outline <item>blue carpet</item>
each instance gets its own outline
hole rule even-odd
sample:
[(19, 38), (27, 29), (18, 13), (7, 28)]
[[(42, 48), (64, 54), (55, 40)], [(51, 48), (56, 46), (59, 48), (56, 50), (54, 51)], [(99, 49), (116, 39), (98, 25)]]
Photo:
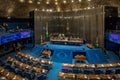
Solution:
[(107, 55), (109, 59), (110, 63), (115, 63), (120, 62), (120, 60), (118, 56), (113, 52), (111, 51), (109, 51), (108, 50)]
[(87, 59), (90, 64), (97, 64), (108, 63), (107, 58), (106, 60), (105, 55), (102, 50), (103, 49), (94, 49), (90, 50), (87, 50), (86, 53)]
[[(101, 49), (91, 49), (90, 51), (90, 49), (85, 46), (87, 45), (79, 46), (66, 46), (58, 45), (60, 46), (56, 45), (49, 45), (48, 47), (53, 50), (54, 50), (51, 60), (53, 61), (53, 65), (51, 70), (49, 71), (47, 75), (47, 79), (45, 80), (58, 80), (58, 76), (57, 78), (58, 72), (60, 72), (61, 71), (62, 63), (72, 63), (72, 61), (74, 61), (72, 58), (72, 52), (78, 50), (76, 51), (81, 51), (84, 47), (86, 51), (87, 60), (89, 60), (84, 63), (91, 64), (95, 64), (108, 63), (105, 57), (105, 55)], [(36, 46), (30, 49), (23, 49), (22, 51), (26, 52), (25, 53), (37, 58), (41, 57), (40, 56), (41, 51), (42, 51), (45, 46), (36, 45)], [(115, 62), (118, 61), (118, 56), (113, 53), (114, 52), (108, 52), (111, 54), (108, 54), (111, 61)], [(6, 55), (2, 57), (0, 57), (0, 59), (5, 61), (6, 59), (6, 57), (11, 56), (15, 57), (13, 56), (15, 56), (15, 52), (13, 52), (11, 53)], [(60, 61), (61, 63), (59, 63)]]
[(62, 45), (50, 44), (48, 44), (43, 46), (46, 47), (46, 45), (49, 49), (54, 50), (58, 49), (63, 50), (68, 50), (75, 51), (86, 50), (90, 50), (86, 45), (78, 46), (74, 46)]
[(41, 53), (44, 47), (39, 45), (36, 45), (36, 46), (30, 49), (24, 49), (21, 51), (34, 57), (40, 58), (38, 57), (40, 57), (40, 53)]
[(62, 63), (58, 63), (54, 62), (52, 67), (52, 71), (51, 69), (47, 75), (47, 79), (45, 80), (58, 80), (58, 72), (60, 72), (62, 68)]
[(72, 52), (68, 50), (55, 50), (53, 53), (51, 60), (55, 62), (68, 63), (72, 63), (72, 57), (73, 59)]

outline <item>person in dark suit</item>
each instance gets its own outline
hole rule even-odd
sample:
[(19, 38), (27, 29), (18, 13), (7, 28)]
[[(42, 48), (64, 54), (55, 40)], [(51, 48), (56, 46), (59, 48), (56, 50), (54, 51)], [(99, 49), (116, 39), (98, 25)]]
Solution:
[(16, 31), (20, 32), (18, 31), (22, 30), (18, 27), (20, 26), (16, 26), (15, 32)]
[(8, 30), (8, 24), (7, 23), (3, 23), (3, 27), (7, 33)]

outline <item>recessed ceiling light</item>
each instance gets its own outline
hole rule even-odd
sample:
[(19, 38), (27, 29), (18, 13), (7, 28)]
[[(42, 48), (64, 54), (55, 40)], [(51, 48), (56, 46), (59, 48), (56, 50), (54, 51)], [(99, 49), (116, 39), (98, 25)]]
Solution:
[(49, 4), (51, 2), (47, 1), (46, 4)]
[(82, 0), (79, 0), (80, 3)]
[(67, 3), (66, 0), (64, 0), (63, 3)]
[(58, 5), (58, 2), (55, 2), (55, 5)]
[(87, 7), (87, 9), (90, 9), (90, 7)]
[(74, 1), (75, 0), (71, 0), (72, 4)]
[(37, 4), (40, 4), (40, 2), (37, 2)]
[(57, 11), (60, 12), (61, 11), (60, 7), (57, 7)]
[(19, 0), (21, 3), (25, 1), (23, 0)]
[(27, 1), (30, 3), (33, 3), (33, 1), (31, 0)]
[(45, 11), (44, 7), (42, 10), (43, 11)]

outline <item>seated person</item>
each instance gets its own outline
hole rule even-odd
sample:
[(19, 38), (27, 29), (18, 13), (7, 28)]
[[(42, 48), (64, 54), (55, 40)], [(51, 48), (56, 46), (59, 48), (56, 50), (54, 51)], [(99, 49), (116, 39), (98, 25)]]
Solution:
[(19, 28), (19, 27), (18, 25), (15, 30), (16, 31), (21, 31), (23, 29)]
[(3, 23), (3, 27), (7, 33), (8, 30), (8, 24), (7, 23)]

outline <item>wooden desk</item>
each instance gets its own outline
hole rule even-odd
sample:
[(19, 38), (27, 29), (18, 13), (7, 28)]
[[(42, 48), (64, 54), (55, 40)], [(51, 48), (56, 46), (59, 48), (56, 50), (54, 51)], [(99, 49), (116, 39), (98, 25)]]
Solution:
[(104, 64), (98, 64), (97, 63), (96, 68), (105, 68)]
[(114, 63), (114, 65), (113, 63), (114, 67), (120, 67), (120, 63)]
[[(18, 52), (17, 55), (30, 60), (44, 64), (52, 65), (54, 63), (52, 62), (47, 60), (43, 60), (36, 58), (34, 58), (21, 52)], [(50, 50), (49, 50), (47, 54), (45, 52), (46, 57), (47, 56), (52, 53), (51, 52)], [(44, 54), (43, 53), (43, 55), (44, 55)]]
[(104, 64), (104, 67), (107, 68), (113, 68), (116, 67), (112, 64)]
[(12, 80), (29, 80), (20, 76), (15, 75)]
[(65, 76), (66, 80), (67, 79), (75, 80), (75, 74), (71, 73), (67, 73)]
[(93, 49), (95, 47), (93, 45), (89, 44), (87, 46), (88, 48)]
[(89, 79), (92, 80), (100, 80), (100, 76), (99, 75), (91, 74), (90, 76), (89, 74)]
[(65, 79), (65, 73), (61, 72), (58, 73), (58, 78), (63, 79)]
[(75, 66), (78, 68), (85, 68), (86, 66), (86, 64), (76, 64)]
[(76, 74), (77, 78), (77, 80), (88, 80), (88, 76), (85, 74)]
[(90, 64), (86, 65), (86, 68), (92, 68), (90, 69), (95, 68), (96, 68), (95, 64)]
[(9, 80), (13, 80), (13, 79), (15, 75), (15, 74), (9, 72), (7, 76), (6, 74), (6, 78)]
[(41, 59), (36, 58), (32, 58), (33, 61), (37, 62), (41, 62)]
[(99, 76), (101, 76), (101, 79), (106, 80), (112, 80), (112, 76), (111, 75), (103, 74)]
[(86, 60), (86, 56), (81, 55), (77, 55), (73, 58), (77, 61), (82, 61)]
[(50, 40), (50, 42), (55, 43), (59, 42), (64, 43), (70, 43), (79, 44), (83, 44), (83, 40), (70, 40), (66, 39), (62, 40), (57, 40), (54, 39)]
[(113, 74), (112, 76), (116, 79), (120, 79), (120, 74)]
[(72, 68), (76, 65), (72, 64), (64, 64), (63, 62), (62, 67), (67, 67)]
[(41, 56), (48, 58), (50, 58), (51, 52), (50, 50), (44, 50), (41, 54)]

